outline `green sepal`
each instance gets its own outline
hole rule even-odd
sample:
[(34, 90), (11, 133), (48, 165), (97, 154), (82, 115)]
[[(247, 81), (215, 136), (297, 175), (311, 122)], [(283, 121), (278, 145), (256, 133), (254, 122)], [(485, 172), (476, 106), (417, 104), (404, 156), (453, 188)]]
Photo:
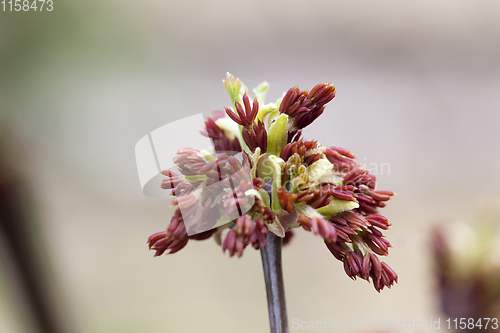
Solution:
[(275, 121), (271, 126), (268, 132), (268, 136), (267, 149), (268, 153), (279, 157), (282, 149), (286, 144), (287, 142), (287, 132), (288, 116), (285, 114), (281, 114)]
[(315, 209), (321, 214), (327, 216), (331, 216), (336, 215), (343, 212), (358, 208), (359, 206), (358, 202), (342, 200), (337, 198), (333, 198), (333, 199), (328, 205)]
[(243, 85), (241, 81), (240, 80), (236, 78), (228, 72), (226, 75), (226, 80), (223, 80), (223, 83), (230, 98), (233, 106), (234, 108), (235, 101), (239, 100), (240, 91)]
[(306, 171), (308, 178), (309, 181), (316, 181), (321, 178), (324, 174), (332, 170), (333, 168), (333, 164), (329, 162), (325, 157), (324, 159), (320, 159), (316, 161), (308, 167)]
[(276, 213), (281, 211), (281, 207), (279, 203), (278, 190), (281, 186), (281, 168), (284, 163), (282, 159), (273, 155), (265, 154), (260, 156), (257, 167), (257, 176), (261, 178), (265, 183), (272, 179), (272, 192), (271, 209)]
[(260, 147), (256, 147), (256, 148), (253, 154), (249, 154), (251, 162), (252, 167), (251, 171), (251, 175), (252, 179), (256, 178), (258, 161), (259, 161), (260, 155), (261, 152)]
[(261, 197), (261, 198), (263, 202), (266, 207), (270, 207), (270, 197), (268, 193), (264, 189), (260, 189), (258, 192), (260, 193)]
[(184, 178), (190, 182), (202, 182), (207, 180), (209, 178), (205, 175), (188, 175)]
[(253, 89), (253, 92), (257, 100), (260, 105), (264, 105), (265, 101), (265, 97), (267, 93), (269, 86), (268, 82), (265, 81), (263, 82)]

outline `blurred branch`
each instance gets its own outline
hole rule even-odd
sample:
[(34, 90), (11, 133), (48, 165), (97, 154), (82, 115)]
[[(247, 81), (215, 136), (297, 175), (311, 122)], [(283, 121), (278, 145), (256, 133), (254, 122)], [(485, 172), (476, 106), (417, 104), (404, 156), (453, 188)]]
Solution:
[[(36, 242), (32, 236), (32, 230), (36, 221), (32, 218), (32, 209), (27, 203), (30, 195), (15, 166), (12, 150), (6, 146), (7, 141), (11, 147), (11, 137), (7, 139), (0, 130), (0, 230), (1, 238), (5, 243), (4, 247), (7, 251), (16, 278), (23, 291), (37, 328), (39, 333), (61, 333), (65, 332), (64, 320), (57, 315), (52, 287), (48, 284), (41, 264), (39, 252), (35, 246)], [(23, 314), (22, 318), (27, 318)]]

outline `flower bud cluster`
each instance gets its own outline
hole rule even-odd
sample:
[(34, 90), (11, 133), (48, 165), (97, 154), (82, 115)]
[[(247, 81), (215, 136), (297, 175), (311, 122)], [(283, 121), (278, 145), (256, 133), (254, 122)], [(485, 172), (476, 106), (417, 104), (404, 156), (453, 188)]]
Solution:
[[(378, 212), (394, 194), (389, 191), (376, 190), (376, 176), (360, 165), (349, 150), (338, 147), (323, 147), (318, 141), (301, 139), (302, 130), (322, 114), (327, 103), (335, 97), (336, 91), (334, 85), (329, 83), (319, 84), (307, 92), (293, 86), (278, 102), (260, 107), (257, 96), (252, 103), (241, 80), (229, 76), (224, 83), (235, 108), (225, 108), (225, 114), (219, 111), (205, 121), (206, 129), (202, 134), (213, 140), (216, 155), (211, 158), (196, 149), (186, 148), (179, 150), (174, 161), (180, 173), (166, 170), (161, 173), (166, 176), (161, 184), (162, 188), (172, 190), (173, 203), (183, 209), (177, 209), (167, 230), (152, 235), (147, 242), (157, 255), (177, 252), (186, 245), (189, 239), (202, 240), (212, 236), (230, 256), (241, 256), (248, 245), (258, 249), (266, 245), (266, 235), (271, 232), (284, 239), (285, 245), (290, 242), (295, 228), (301, 228), (321, 237), (334, 257), (343, 262), (345, 272), (352, 279), (360, 278), (372, 282), (377, 291), (393, 285), (399, 277), (386, 263), (379, 260), (379, 256), (387, 256), (391, 245), (382, 232), (390, 228), (389, 220)], [(183, 222), (189, 219), (200, 230), (209, 230), (189, 236)], [(226, 216), (237, 216), (233, 220), (222, 225), (218, 224)], [(267, 85), (262, 85), (259, 91), (261, 104)], [(241, 160), (234, 158), (235, 154), (242, 154)]]

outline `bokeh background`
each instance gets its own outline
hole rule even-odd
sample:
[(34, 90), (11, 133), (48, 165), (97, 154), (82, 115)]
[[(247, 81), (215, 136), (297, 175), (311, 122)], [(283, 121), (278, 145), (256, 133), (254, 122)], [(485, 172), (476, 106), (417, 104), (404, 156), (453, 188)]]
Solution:
[[(135, 166), (134, 145), (143, 135), (169, 122), (201, 112), (207, 114), (230, 104), (221, 81), (229, 71), (251, 88), (266, 79), (271, 85), (267, 100), (273, 101), (294, 84), (306, 90), (321, 82), (334, 82), (338, 93), (319, 120), (305, 130), (305, 137), (352, 150), (361, 162), (390, 165), (378, 178), (378, 188), (396, 191), (397, 195), (383, 211), (394, 225), (387, 235), (394, 247), (386, 261), (400, 274), (399, 284), (379, 294), (365, 281), (352, 282), (318, 237), (301, 230), (283, 254), (289, 320), (350, 320), (425, 321), (442, 316), (438, 305), (430, 249), (430, 229), (439, 222), (474, 224), (484, 204), (497, 196), (500, 183), (499, 163), (500, 19), (500, 4), (496, 1), (228, 1), (104, 1), (66, 2), (54, 0), (53, 12), (0, 12), (0, 142), (8, 154), (1, 158), (24, 185), (23, 195), (30, 198), (29, 210), (34, 219), (22, 245), (34, 247), (46, 291), (67, 332), (268, 332), (267, 304), (259, 252), (249, 248), (241, 259), (229, 259), (213, 241), (192, 242), (176, 255), (154, 258), (145, 243), (151, 233), (165, 229), (172, 212), (166, 202), (142, 195)], [(38, 332), (3, 237), (0, 241), (0, 332)]]

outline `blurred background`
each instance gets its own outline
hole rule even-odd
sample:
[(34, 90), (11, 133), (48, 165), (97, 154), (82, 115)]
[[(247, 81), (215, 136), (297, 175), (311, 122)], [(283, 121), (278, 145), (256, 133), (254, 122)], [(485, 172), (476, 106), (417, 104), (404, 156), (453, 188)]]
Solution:
[(134, 145), (143, 135), (169, 122), (201, 112), (205, 114), (231, 104), (221, 82), (229, 71), (251, 88), (266, 79), (271, 85), (267, 100), (274, 101), (295, 84), (306, 90), (321, 82), (334, 82), (338, 93), (319, 120), (305, 130), (304, 137), (348, 149), (369, 166), (390, 165), (378, 173), (378, 188), (396, 191), (397, 195), (382, 212), (394, 225), (386, 235), (394, 246), (386, 260), (399, 274), (399, 284), (379, 294), (366, 281), (351, 281), (318, 237), (301, 230), (283, 254), (289, 320), (313, 321), (331, 318), (344, 321), (363, 318), (375, 321), (426, 321), (426, 327), (412, 331), (430, 331), (429, 320), (448, 317), (441, 310), (430, 236), (435, 225), (446, 222), (450, 231), (465, 223), (473, 230), (484, 206), (496, 201), (500, 184), (498, 142), (500, 71), (500, 4), (496, 1), (262, 1), (117, 1), (54, 2), (52, 12), (0, 12), (0, 175), (2, 212), (20, 221), (18, 229), (3, 228), (0, 237), (0, 332), (38, 332), (33, 303), (46, 312), (43, 318), (57, 318), (45, 332), (268, 332), (267, 304), (259, 252), (248, 247), (242, 259), (229, 259), (212, 240), (191, 243), (176, 255), (153, 258), (145, 243), (149, 235), (166, 228), (172, 212), (165, 201), (142, 195), (135, 165)]

